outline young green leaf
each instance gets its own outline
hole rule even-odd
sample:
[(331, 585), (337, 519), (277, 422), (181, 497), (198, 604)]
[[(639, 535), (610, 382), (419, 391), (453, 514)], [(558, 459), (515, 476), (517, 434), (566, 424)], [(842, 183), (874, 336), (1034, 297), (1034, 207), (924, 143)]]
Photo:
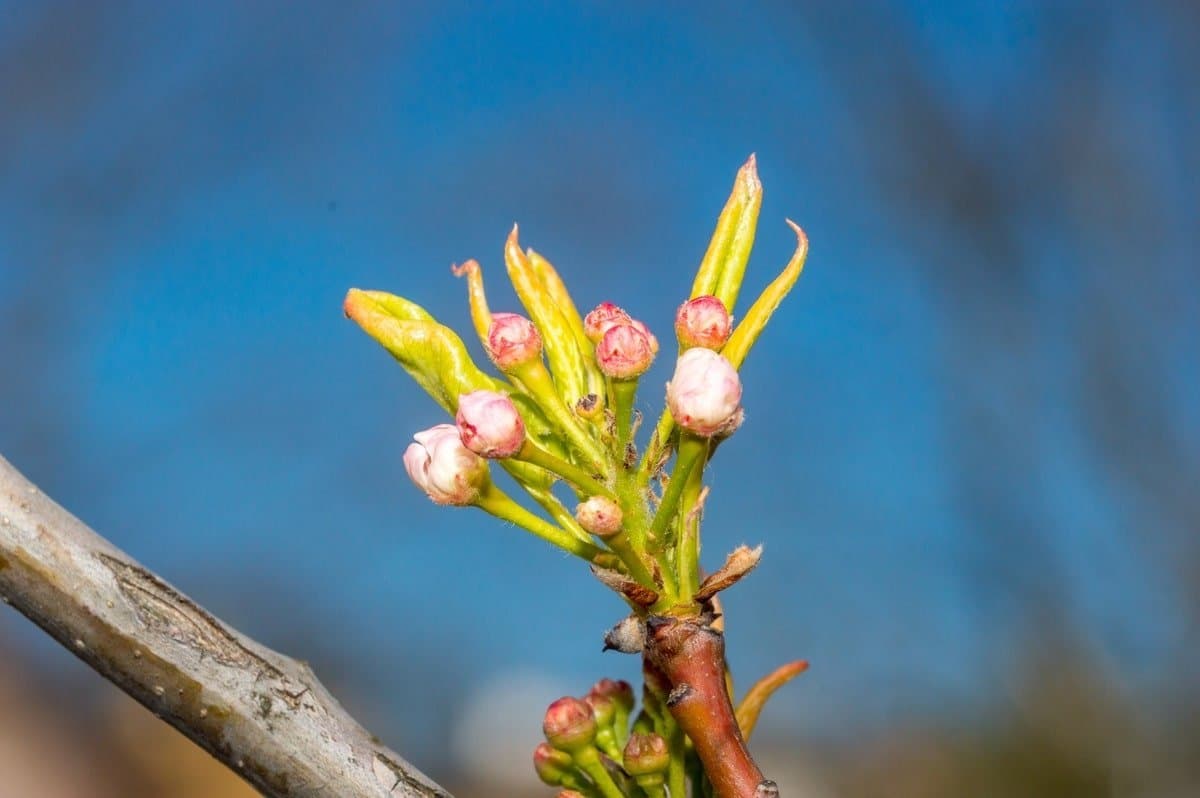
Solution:
[(518, 230), (515, 224), (505, 245), (505, 260), (509, 276), (518, 297), (541, 334), (548, 366), (559, 394), (570, 407), (588, 393), (585, 378), (584, 354), (580, 349), (570, 321), (561, 311), (556, 300), (548, 291), (544, 279), (519, 245)]
[(504, 390), (505, 386), (479, 369), (471, 359), (461, 339), (450, 329), (438, 323), (423, 309), (408, 300), (384, 292), (350, 289), (344, 304), (345, 313), (389, 351), (422, 388), (450, 413), (456, 413), (459, 395), (476, 390)]
[(786, 220), (798, 237), (797, 249), (782, 273), (766, 287), (734, 330), (721, 353), (736, 369), (741, 366), (746, 356), (771, 317), (802, 272), (808, 250), (808, 240), (803, 230), (791, 220)]
[(694, 281), (691, 296), (714, 295), (721, 299), (727, 309), (733, 311), (753, 244), (762, 196), (762, 187), (757, 174), (755, 155), (751, 155), (737, 174), (732, 192), (718, 220), (714, 233)]

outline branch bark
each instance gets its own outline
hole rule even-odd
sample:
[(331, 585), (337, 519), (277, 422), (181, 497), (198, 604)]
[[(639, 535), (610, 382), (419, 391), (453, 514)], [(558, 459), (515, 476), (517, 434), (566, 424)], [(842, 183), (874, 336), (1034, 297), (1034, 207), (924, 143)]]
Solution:
[(108, 542), (37, 489), (5, 459), (0, 456), (0, 597), (43, 629), (76, 656), (214, 756), (266, 796), (282, 798), (450, 798), (450, 794), (378, 741), (346, 713), (305, 663), (283, 656), (235, 631)]

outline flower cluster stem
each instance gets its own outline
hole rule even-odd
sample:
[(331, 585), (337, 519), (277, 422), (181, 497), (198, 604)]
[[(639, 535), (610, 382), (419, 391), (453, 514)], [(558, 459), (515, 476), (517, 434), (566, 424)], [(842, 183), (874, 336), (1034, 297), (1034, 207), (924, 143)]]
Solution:
[(530, 512), (518, 504), (509, 496), (489, 482), (476, 499), (476, 505), (495, 516), (513, 523), (554, 545), (591, 563), (602, 551), (595, 545), (577, 538), (561, 528), (550, 523)]
[(676, 722), (669, 723), (670, 733), (667, 740), (671, 756), (666, 776), (667, 785), (672, 796), (678, 795), (686, 797), (686, 773), (685, 766), (686, 738), (682, 729)]
[(679, 450), (675, 467), (660, 504), (649, 529), (649, 539), (660, 543), (666, 530), (676, 515), (680, 501), (692, 471), (705, 456), (708, 444), (708, 440), (684, 433), (680, 439)]
[(698, 588), (699, 580), (699, 564), (700, 544), (699, 540), (700, 512), (698, 504), (703, 484), (703, 471), (699, 468), (694, 468), (689, 475), (681, 499), (681, 518), (679, 537), (677, 543), (676, 565), (679, 577), (679, 597), (690, 600)]
[(618, 462), (624, 462), (626, 449), (631, 440), (633, 411), (638, 383), (634, 380), (623, 380), (613, 379), (612, 384), (617, 437), (616, 456)]
[(634, 549), (625, 530), (621, 530), (617, 534), (606, 539), (606, 543), (628, 568), (630, 575), (639, 583), (652, 589), (658, 589), (647, 566), (641, 555)]
[(604, 453), (600, 446), (589, 434), (572, 409), (568, 407), (558, 392), (548, 371), (542, 362), (539, 360), (520, 366), (511, 373), (535, 399), (568, 439), (571, 445), (591, 463), (598, 472), (606, 461)]
[(538, 446), (527, 438), (521, 449), (515, 456), (518, 459), (543, 468), (577, 487), (582, 493), (590, 495), (598, 494), (614, 500), (617, 498), (614, 492), (583, 469), (562, 459)]
[(618, 786), (606, 769), (596, 749), (588, 746), (577, 751), (572, 754), (575, 763), (591, 780), (604, 798), (625, 798), (624, 793)]

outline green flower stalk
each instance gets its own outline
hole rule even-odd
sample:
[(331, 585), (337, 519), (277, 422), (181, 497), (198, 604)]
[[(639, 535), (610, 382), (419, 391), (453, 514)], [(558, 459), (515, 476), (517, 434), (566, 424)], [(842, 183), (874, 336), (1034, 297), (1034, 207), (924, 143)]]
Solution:
[[(506, 272), (525, 314), (490, 310), (481, 267), (474, 259), (452, 269), (465, 280), (473, 330), (498, 375), (479, 367), (460, 337), (415, 302), (386, 292), (352, 289), (345, 299), (344, 312), (382, 345), (452, 419), (417, 433), (402, 458), (413, 483), (437, 504), (477, 507), (589, 563), (591, 572), (625, 602), (631, 613), (605, 635), (605, 648), (642, 655), (645, 684), (643, 709), (635, 715), (632, 689), (603, 679), (584, 700), (565, 698), (551, 706), (544, 723), (548, 742), (535, 753), (535, 768), (546, 783), (589, 798), (687, 798), (689, 783), (693, 797), (761, 798), (776, 789), (757, 767), (745, 744), (768, 696), (803, 668), (797, 662), (781, 668), (752, 688), (735, 712), (728, 683), (719, 595), (757, 566), (762, 548), (738, 547), (719, 568), (706, 575), (700, 561), (707, 469), (717, 450), (746, 420), (740, 369), (769, 321), (801, 274), (808, 251), (807, 237), (792, 221), (798, 245), (784, 269), (733, 323), (755, 235), (763, 196), (753, 155), (741, 168), (690, 289), (681, 284), (673, 321), (677, 342), (674, 367), (659, 420), (639, 433), (641, 414), (635, 411), (645, 374), (660, 350), (651, 327), (607, 300), (582, 317), (561, 276), (544, 256), (521, 246), (515, 225), (502, 248)], [(533, 510), (492, 483), (489, 463), (502, 467), (537, 506)]]

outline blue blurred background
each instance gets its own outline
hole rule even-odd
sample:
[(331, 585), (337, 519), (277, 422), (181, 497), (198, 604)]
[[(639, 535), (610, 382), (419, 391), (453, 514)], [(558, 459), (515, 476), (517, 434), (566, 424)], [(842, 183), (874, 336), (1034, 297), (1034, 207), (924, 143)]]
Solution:
[[(732, 668), (743, 684), (783, 661), (805, 656), (814, 667), (769, 706), (759, 746), (790, 795), (1194, 795), (1200, 787), (1200, 130), (1200, 10), (1193, 2), (636, 4), (5, 3), (0, 14), (0, 452), (78, 516), (232, 624), (313, 666), (365, 724), (462, 796), (537, 792), (527, 763), (544, 704), (604, 676), (636, 678), (635, 660), (600, 652), (600, 636), (622, 607), (577, 564), (479, 512), (436, 508), (409, 484), (399, 458), (413, 431), (443, 420), (436, 406), (340, 312), (348, 286), (400, 292), (467, 333), (465, 285), (450, 274), (451, 261), (480, 259), (494, 309), (518, 309), (503, 276), (502, 243), (511, 225), (556, 264), (583, 309), (608, 298), (625, 306), (665, 338), (739, 165), (755, 151), (766, 193), (745, 298), (778, 273), (794, 246), (785, 215), (804, 226), (813, 242), (806, 271), (744, 368), (747, 422), (716, 462), (704, 533), (709, 566), (739, 542), (766, 543), (764, 566), (726, 598)], [(0, 673), (46, 717), (66, 694), (95, 707), (90, 729), (114, 723), (112, 690), (12, 612), (0, 614)], [(644, 380), (643, 409), (660, 406), (667, 358)], [(111, 794), (185, 794), (146, 778)]]

